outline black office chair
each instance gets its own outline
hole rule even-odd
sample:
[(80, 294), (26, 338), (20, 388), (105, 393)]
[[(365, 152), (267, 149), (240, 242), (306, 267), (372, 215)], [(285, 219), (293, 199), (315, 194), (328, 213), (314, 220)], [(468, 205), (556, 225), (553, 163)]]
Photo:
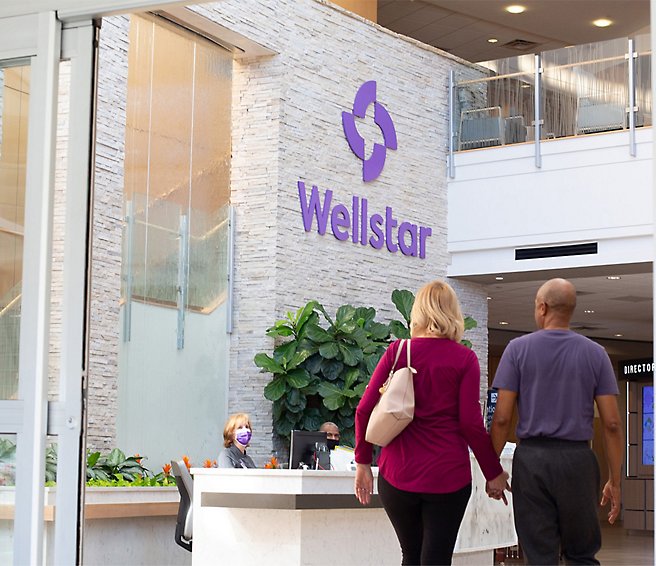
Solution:
[(193, 489), (193, 480), (184, 462), (185, 461), (171, 461), (172, 469), (180, 495), (180, 503), (177, 516), (175, 535), (175, 541), (178, 545), (191, 552), (192, 550), (193, 527), (192, 523), (193, 515), (192, 501)]

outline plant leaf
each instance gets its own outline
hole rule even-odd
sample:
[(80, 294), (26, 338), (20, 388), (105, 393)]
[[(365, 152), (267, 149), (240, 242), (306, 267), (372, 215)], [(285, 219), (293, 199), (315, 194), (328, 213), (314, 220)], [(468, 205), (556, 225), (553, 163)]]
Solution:
[(306, 369), (301, 368), (297, 368), (288, 373), (286, 378), (288, 383), (291, 387), (296, 389), (300, 389), (309, 385), (312, 379), (309, 373)]
[(282, 397), (286, 391), (286, 380), (282, 377), (276, 377), (264, 387), (264, 397), (271, 401), (276, 401)]
[(270, 373), (277, 374), (284, 373), (283, 367), (271, 357), (264, 353), (259, 353), (255, 355), (254, 360), (255, 365)]
[(397, 289), (392, 292), (392, 301), (405, 320), (408, 327), (410, 323), (410, 316), (415, 297), (411, 291), (407, 290), (399, 290)]
[(319, 349), (319, 353), (325, 358), (330, 359), (334, 359), (339, 355), (340, 351), (337, 342), (328, 342), (330, 343), (325, 343), (321, 345)]
[(320, 344), (332, 341), (333, 337), (325, 330), (316, 324), (308, 324), (305, 329), (304, 335), (309, 339)]

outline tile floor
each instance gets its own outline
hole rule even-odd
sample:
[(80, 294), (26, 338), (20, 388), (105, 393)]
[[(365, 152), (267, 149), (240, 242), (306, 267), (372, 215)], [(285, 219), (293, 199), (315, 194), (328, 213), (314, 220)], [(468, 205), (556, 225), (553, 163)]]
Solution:
[[(602, 526), (602, 549), (596, 556), (603, 566), (633, 566), (654, 565), (654, 532), (640, 532), (634, 531), (630, 534), (619, 524), (611, 526), (607, 525)], [(524, 564), (523, 558), (519, 558), (514, 554), (507, 557), (500, 563), (498, 555), (495, 564), (503, 564), (507, 566)]]

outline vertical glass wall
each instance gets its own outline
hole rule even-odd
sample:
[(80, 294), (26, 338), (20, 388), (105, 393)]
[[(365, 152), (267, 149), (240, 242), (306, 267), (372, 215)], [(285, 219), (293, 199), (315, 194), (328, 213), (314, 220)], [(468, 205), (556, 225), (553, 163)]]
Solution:
[(117, 445), (126, 452), (147, 455), (149, 467), (156, 471), (165, 463), (188, 454), (196, 464), (204, 458), (215, 459), (225, 415), (227, 385), (228, 349), (226, 329), (227, 276), (229, 231), (230, 131), (232, 54), (207, 40), (168, 24), (145, 18), (131, 17), (128, 63), (121, 316), (121, 347), (119, 363), (119, 412), (117, 424)]
[[(652, 105), (650, 35), (637, 36), (633, 42), (636, 55), (630, 70), (629, 42), (626, 38), (576, 46), (541, 53), (542, 74), (539, 86), (540, 116), (542, 121), (541, 140), (629, 129), (630, 91), (634, 89), (636, 99), (634, 119), (636, 127), (650, 126)], [(478, 67), (460, 71), (456, 76), (453, 108), (455, 151), (506, 145), (535, 140), (535, 56), (531, 55), (481, 63)], [(633, 86), (629, 80), (634, 75)]]
[(26, 64), (0, 68), (0, 399), (18, 399), (18, 371), (23, 255), (25, 201), (25, 183), (29, 97), (30, 87), (30, 67)]

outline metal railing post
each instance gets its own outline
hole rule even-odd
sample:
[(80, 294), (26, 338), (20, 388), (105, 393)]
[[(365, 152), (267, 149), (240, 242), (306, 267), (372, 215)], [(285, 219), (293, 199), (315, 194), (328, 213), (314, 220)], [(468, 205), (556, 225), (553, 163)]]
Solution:
[(448, 123), (449, 131), (448, 162), (448, 174), (451, 179), (455, 178), (454, 147), (454, 138), (455, 136), (454, 127), (455, 99), (454, 101), (455, 83), (455, 72), (450, 69), (449, 74), (449, 125)]
[(541, 117), (541, 90), (542, 84), (541, 77), (543, 70), (541, 64), (541, 58), (539, 54), (535, 54), (535, 78), (534, 101), (534, 118), (535, 116), (534, 125), (535, 167), (537, 168), (541, 168), (541, 147), (540, 145), (543, 120)]
[(628, 107), (629, 143), (630, 155), (636, 158), (637, 152), (636, 143), (635, 120), (635, 114), (637, 110), (635, 96), (636, 92), (635, 77), (635, 60), (637, 56), (633, 39), (628, 39), (628, 53), (626, 57), (628, 61)]

